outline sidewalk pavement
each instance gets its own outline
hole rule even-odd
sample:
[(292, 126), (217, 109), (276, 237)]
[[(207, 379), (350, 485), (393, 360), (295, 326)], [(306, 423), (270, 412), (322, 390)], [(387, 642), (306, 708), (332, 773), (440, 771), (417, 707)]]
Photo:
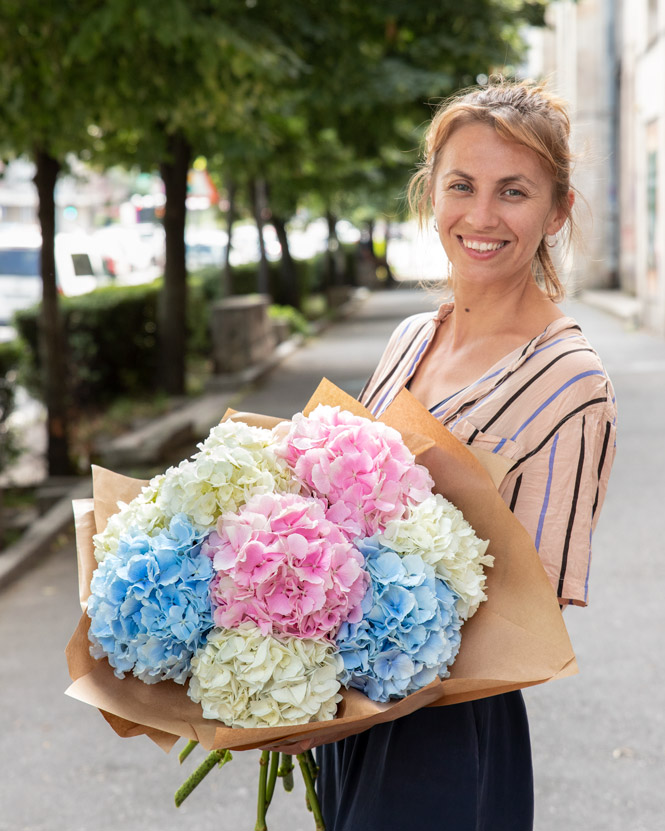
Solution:
[(640, 326), (641, 314), (641, 303), (639, 299), (618, 290), (595, 289), (582, 291), (577, 299), (587, 305), (609, 314), (617, 318), (630, 328), (635, 329)]

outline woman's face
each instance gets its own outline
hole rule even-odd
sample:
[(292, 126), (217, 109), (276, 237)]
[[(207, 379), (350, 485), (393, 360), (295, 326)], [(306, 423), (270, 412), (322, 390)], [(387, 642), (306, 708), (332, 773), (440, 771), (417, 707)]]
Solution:
[(432, 193), (432, 204), (440, 238), (451, 264), (455, 278), (477, 285), (505, 287), (530, 279), (532, 262), (543, 236), (556, 233), (565, 221), (566, 215), (553, 204), (553, 180), (531, 148), (501, 138), (492, 126), (471, 123), (455, 130), (445, 145), (439, 160)]

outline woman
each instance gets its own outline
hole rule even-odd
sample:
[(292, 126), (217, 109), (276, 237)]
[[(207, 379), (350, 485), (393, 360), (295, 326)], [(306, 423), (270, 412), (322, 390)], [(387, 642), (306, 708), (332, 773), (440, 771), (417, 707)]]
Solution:
[[(430, 205), (450, 264), (449, 281), (455, 301), (443, 304), (436, 314), (415, 315), (396, 329), (381, 361), (360, 398), (378, 416), (405, 386), (465, 444), (480, 447), (504, 458), (510, 469), (500, 485), (500, 494), (531, 535), (561, 605), (587, 603), (591, 535), (601, 507), (614, 454), (616, 414), (612, 387), (599, 359), (575, 322), (555, 306), (564, 294), (548, 252), (564, 228), (571, 230), (574, 193), (570, 184), (569, 122), (561, 102), (540, 86), (499, 81), (450, 101), (437, 113), (428, 131), (425, 163), (411, 184), (410, 195), (421, 216)], [(328, 831), (372, 831), (413, 828), (422, 831), (527, 831), (533, 827), (533, 787), (528, 723), (521, 694), (516, 692), (464, 704), (426, 709), (318, 749), (320, 798)]]
[[(548, 251), (565, 227), (571, 233), (574, 196), (570, 183), (569, 121), (562, 103), (540, 86), (499, 81), (450, 101), (437, 113), (428, 131), (425, 163), (410, 186), (411, 202), (422, 216), (430, 206), (450, 264), (449, 281), (455, 302), (444, 303), (436, 313), (412, 316), (397, 327), (378, 366), (361, 394), (361, 401), (378, 417), (405, 386), (465, 444), (492, 452), (506, 472), (498, 491), (530, 534), (561, 605), (587, 603), (591, 537), (603, 500), (614, 455), (616, 412), (612, 387), (599, 359), (574, 320), (564, 315), (555, 304), (564, 294)], [(533, 826), (533, 784), (528, 723), (521, 693), (514, 692), (462, 704), (424, 709), (316, 750), (321, 770), (317, 785), (327, 831), (530, 831)], [(441, 460), (435, 448), (419, 458), (439, 481), (446, 481)], [(298, 754), (315, 743), (307, 740), (275, 749)]]

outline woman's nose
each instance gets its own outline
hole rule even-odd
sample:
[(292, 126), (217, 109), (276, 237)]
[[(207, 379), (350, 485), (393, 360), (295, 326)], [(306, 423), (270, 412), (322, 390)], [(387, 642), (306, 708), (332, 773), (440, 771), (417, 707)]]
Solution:
[(496, 227), (499, 221), (497, 207), (495, 199), (490, 195), (475, 194), (473, 198), (468, 202), (467, 221), (474, 230), (479, 231)]

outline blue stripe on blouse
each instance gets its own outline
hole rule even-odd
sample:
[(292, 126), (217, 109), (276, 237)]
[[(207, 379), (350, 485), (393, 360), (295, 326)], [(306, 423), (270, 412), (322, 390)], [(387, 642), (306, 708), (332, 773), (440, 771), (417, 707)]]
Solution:
[[(413, 360), (407, 376), (410, 377), (414, 370), (416, 364), (423, 352), (429, 342), (428, 338), (422, 344)], [(375, 414), (380, 411), (383, 404), (392, 391), (394, 384), (386, 390), (374, 409), (373, 412)]]
[[(521, 432), (545, 409), (564, 391), (573, 384), (582, 379), (594, 375), (599, 375), (604, 376), (604, 372), (600, 370), (589, 370), (573, 377), (563, 385), (532, 413), (532, 415), (522, 424), (511, 438), (514, 441)], [(506, 442), (504, 437), (493, 451), (493, 453), (498, 453)]]
[(535, 350), (526, 359), (527, 361), (534, 356), (558, 344), (579, 337), (576, 335), (572, 335), (567, 337), (561, 338)]
[[(391, 393), (394, 387), (394, 383), (386, 389), (383, 395), (372, 409), (372, 413), (375, 415), (380, 411), (383, 404), (386, 399)], [(426, 339), (419, 349), (417, 354), (414, 360), (413, 364), (414, 366), (425, 347), (430, 340)], [(399, 347), (400, 343), (396, 343), (396, 347)]]
[[(500, 389), (497, 387), (492, 390), (481, 400), (474, 406), (462, 414), (452, 425), (454, 427), (462, 420), (467, 418), (478, 408), (485, 405), (486, 401), (495, 393)], [(525, 360), (525, 362), (534, 356), (562, 342), (576, 338), (577, 334), (563, 338), (561, 338), (548, 345), (535, 350)], [(475, 383), (481, 383), (494, 377), (505, 371), (506, 367), (503, 367), (497, 371), (486, 376)]]
[(558, 432), (554, 438), (553, 444), (550, 452), (548, 476), (543, 502), (539, 518), (535, 540), (535, 548), (539, 551), (541, 537), (545, 518), (547, 512), (553, 475), (554, 462), (559, 435)]

